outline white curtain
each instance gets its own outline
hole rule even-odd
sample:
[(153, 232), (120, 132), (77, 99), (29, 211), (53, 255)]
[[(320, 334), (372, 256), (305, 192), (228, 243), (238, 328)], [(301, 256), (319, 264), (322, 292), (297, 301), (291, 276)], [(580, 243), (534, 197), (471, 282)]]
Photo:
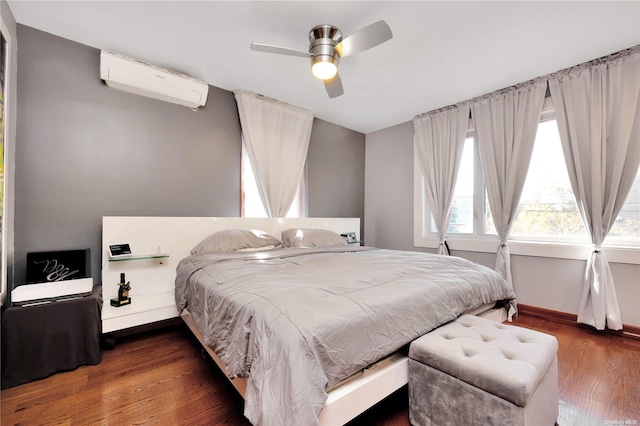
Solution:
[(310, 111), (244, 90), (239, 90), (234, 92), (237, 103), (244, 140), (248, 155), (252, 165), (259, 193), (266, 212), (269, 217), (285, 217), (297, 193), (305, 164), (314, 116)]
[(500, 239), (500, 245), (497, 251), (496, 270), (502, 277), (512, 283), (512, 279), (508, 241), (515, 218), (523, 186), (526, 178), (544, 100), (547, 85), (546, 80), (537, 80), (473, 100), (471, 106), (473, 120), (476, 132), (489, 203), (495, 227)]
[(630, 190), (640, 163), (640, 47), (636, 47), (615, 55), (554, 74), (549, 77), (549, 84), (570, 179), (582, 219), (594, 245), (588, 260), (578, 321), (602, 330), (606, 327), (615, 330), (623, 328), (612, 275), (605, 254), (600, 250), (600, 246), (613, 225)]
[(468, 103), (462, 105), (440, 110), (415, 117), (413, 121), (414, 131), (414, 142), (419, 161), (425, 181), (425, 190), (429, 204), (438, 232), (439, 239), (438, 254), (450, 254), (446, 242), (446, 235), (449, 224), (454, 190), (459, 166), (468, 127), (470, 107)]

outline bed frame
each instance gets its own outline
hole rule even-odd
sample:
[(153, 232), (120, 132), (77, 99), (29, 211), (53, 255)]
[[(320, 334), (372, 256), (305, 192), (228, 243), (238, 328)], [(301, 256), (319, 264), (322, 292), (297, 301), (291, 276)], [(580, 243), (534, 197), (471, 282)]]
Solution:
[[(319, 416), (319, 426), (328, 426), (343, 425), (384, 399), (408, 383), (408, 356), (400, 352), (396, 352), (344, 381), (328, 392), (328, 397), (324, 407)], [(204, 343), (203, 337), (195, 326), (189, 312), (185, 310), (181, 316), (186, 324), (208, 354), (221, 370), (242, 397), (244, 398), (246, 390), (246, 379), (238, 377), (232, 379), (228, 377), (227, 371), (223, 363), (213, 350)], [(499, 322), (504, 322), (507, 318), (506, 310), (502, 308), (497, 309), (492, 306), (486, 306), (476, 310), (468, 312)]]
[[(149, 276), (154, 277), (152, 290), (142, 285), (132, 287), (131, 297), (136, 297), (136, 289), (143, 294), (151, 292), (173, 292), (176, 267), (180, 260), (189, 255), (192, 248), (213, 232), (233, 228), (258, 229), (279, 237), (282, 231), (291, 228), (306, 228), (327, 229), (339, 233), (356, 232), (356, 240), (360, 240), (360, 218), (277, 218), (181, 217), (103, 217), (103, 268), (102, 273), (103, 283), (118, 282), (122, 264), (117, 268), (109, 261), (108, 250), (110, 244), (130, 243), (134, 254), (146, 255), (160, 252), (170, 257), (163, 258), (163, 266), (151, 265), (146, 267), (144, 262), (137, 265), (134, 278)], [(396, 353), (371, 366), (329, 391), (327, 401), (319, 416), (319, 423), (323, 426), (345, 424), (408, 383), (408, 357), (404, 354)], [(204, 343), (202, 335), (195, 326), (189, 313), (186, 309), (181, 316), (185, 323), (209, 355), (228, 378), (225, 366), (217, 355)], [(494, 309), (489, 305), (468, 313), (480, 315), (501, 322), (506, 320), (505, 308)], [(246, 380), (242, 378), (228, 379), (244, 399), (246, 389)], [(105, 300), (112, 296), (103, 286), (103, 296)]]

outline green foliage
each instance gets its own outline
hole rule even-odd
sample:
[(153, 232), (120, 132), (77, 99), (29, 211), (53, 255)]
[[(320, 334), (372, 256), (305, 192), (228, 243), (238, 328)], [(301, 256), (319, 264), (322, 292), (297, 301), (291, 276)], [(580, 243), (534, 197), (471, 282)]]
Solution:
[(571, 191), (555, 186), (546, 196), (543, 202), (537, 194), (532, 200), (521, 202), (511, 235), (545, 236), (585, 236), (586, 232), (577, 208), (574, 197)]
[[(531, 200), (521, 201), (512, 232), (512, 235), (532, 236), (586, 236), (587, 232), (583, 224), (572, 192), (555, 186), (546, 196), (543, 202), (538, 195)], [(637, 207), (640, 196), (636, 185), (632, 190), (625, 205), (626, 210), (621, 211), (610, 234), (611, 237), (626, 238), (638, 238), (640, 234), (640, 214)]]

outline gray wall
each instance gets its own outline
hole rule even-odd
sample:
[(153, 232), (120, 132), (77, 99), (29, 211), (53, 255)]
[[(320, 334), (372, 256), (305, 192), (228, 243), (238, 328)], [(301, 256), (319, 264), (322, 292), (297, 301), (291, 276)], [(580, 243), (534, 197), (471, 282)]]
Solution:
[[(436, 251), (413, 247), (413, 129), (411, 121), (366, 135), (365, 204), (365, 231), (368, 245), (394, 249), (434, 252)], [(568, 313), (577, 314), (580, 305), (586, 261), (515, 255), (511, 258), (514, 287), (519, 303)], [(611, 263), (611, 267), (623, 321), (627, 325), (640, 326), (640, 280), (640, 265), (631, 264)], [(461, 256), (493, 268), (495, 264), (495, 254), (459, 251), (452, 251), (453, 255)]]
[(365, 229), (367, 241), (367, 245), (383, 248), (403, 250), (413, 250), (413, 123), (406, 123), (375, 132), (366, 136), (365, 185)]
[(361, 217), (361, 238), (363, 238), (364, 198), (365, 142), (364, 134), (338, 126), (322, 120), (314, 119), (307, 160), (309, 201), (307, 214), (311, 217)]
[(14, 253), (14, 207), (15, 179), (14, 166), (16, 133), (17, 101), (17, 24), (6, 0), (0, 0), (0, 16), (4, 25), (6, 25), (4, 36), (9, 43), (8, 62), (5, 77), (9, 79), (8, 83), (5, 87), (4, 112), (5, 137), (4, 144), (4, 173), (5, 189), (3, 202), (4, 206), (4, 214), (2, 220), (2, 232), (4, 236), (5, 243), (2, 248), (2, 271), (5, 282), (4, 292), (0, 297), (0, 303), (4, 303), (7, 292), (10, 291), (13, 277), (13, 268), (7, 265), (13, 265)]
[[(107, 87), (99, 80), (99, 50), (18, 24), (18, 91), (19, 95), (16, 164), (16, 192), (15, 285), (25, 281), (25, 257), (27, 252), (87, 248), (92, 250), (92, 274), (96, 283), (100, 283), (101, 217), (107, 215), (182, 216), (238, 216), (240, 212), (240, 166), (241, 134), (236, 104), (232, 92), (210, 86), (207, 105), (196, 112), (184, 107), (131, 94)], [(320, 169), (328, 167), (327, 174), (351, 179), (353, 172), (331, 162), (330, 150), (335, 156), (349, 156), (355, 150), (364, 151), (364, 135), (316, 119), (308, 160), (311, 184), (309, 190), (310, 214), (340, 217), (344, 214), (363, 216), (364, 173), (348, 187), (325, 187)], [(332, 193), (348, 204), (316, 208), (315, 193), (324, 201)], [(364, 153), (354, 166), (364, 168)]]

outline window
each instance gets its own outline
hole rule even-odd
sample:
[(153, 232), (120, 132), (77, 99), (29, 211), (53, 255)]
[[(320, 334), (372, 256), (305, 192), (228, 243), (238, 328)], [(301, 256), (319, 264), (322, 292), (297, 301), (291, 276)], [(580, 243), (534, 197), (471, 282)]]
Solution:
[[(457, 233), (464, 234), (474, 234), (474, 149), (475, 143), (473, 137), (467, 137), (464, 143), (462, 156), (455, 187), (449, 226), (447, 232), (449, 234)], [(431, 232), (437, 233), (437, 229), (432, 216), (431, 219)]]
[(550, 240), (563, 239), (585, 241), (588, 235), (579, 213), (571, 186), (565, 162), (556, 120), (550, 120), (541, 123), (538, 127), (536, 138), (527, 176), (523, 189), (516, 217), (511, 234), (511, 238), (530, 238)]
[(607, 242), (614, 240), (621, 243), (635, 241), (636, 245), (640, 240), (640, 169), (635, 178), (633, 185), (627, 198), (617, 218), (606, 239)]
[[(241, 181), (241, 201), (242, 217), (267, 217), (267, 214), (262, 203), (258, 190), (254, 172), (243, 142), (242, 146)], [(302, 217), (306, 216), (305, 212), (306, 188), (306, 165), (305, 167), (299, 190), (286, 217)]]
[[(515, 254), (584, 259), (585, 250), (590, 250), (588, 235), (577, 208), (567, 171), (557, 125), (548, 99), (539, 125), (530, 164), (510, 238), (511, 253)], [(450, 222), (447, 234), (451, 249), (487, 252), (495, 252), (498, 239), (492, 219), (483, 178), (477, 143), (471, 128), (465, 143), (455, 188)], [(640, 247), (640, 175), (639, 171), (628, 197), (605, 242), (614, 256), (608, 255), (610, 261), (637, 263), (637, 255), (632, 252)], [(437, 248), (437, 231), (424, 192), (424, 182), (417, 159), (414, 164), (415, 246)], [(429, 227), (425, 230), (422, 218), (430, 218)]]

